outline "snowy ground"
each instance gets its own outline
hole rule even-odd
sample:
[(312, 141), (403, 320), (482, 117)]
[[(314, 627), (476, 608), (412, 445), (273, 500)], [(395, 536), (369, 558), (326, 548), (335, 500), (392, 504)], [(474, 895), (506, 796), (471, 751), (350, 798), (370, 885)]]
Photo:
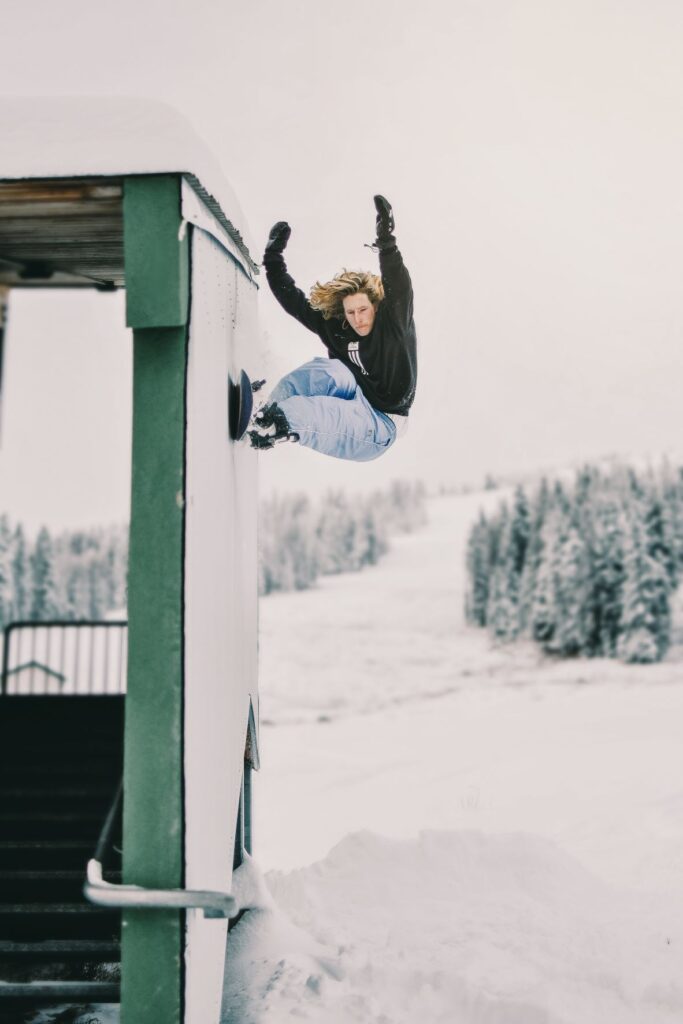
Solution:
[(683, 716), (682, 646), (662, 666), (629, 667), (606, 661), (549, 662), (530, 646), (493, 649), (485, 633), (465, 627), (462, 618), (462, 551), (467, 528), (482, 502), (498, 503), (499, 493), (432, 501), (430, 526), (418, 534), (398, 540), (379, 568), (324, 581), (314, 592), (269, 597), (261, 603), (262, 770), (256, 778), (255, 862), (240, 870), (245, 899), (256, 906), (231, 933), (223, 1017), (225, 1024), (293, 1019), (331, 1022), (498, 1024), (680, 1024), (683, 1016), (683, 761), (679, 727)]

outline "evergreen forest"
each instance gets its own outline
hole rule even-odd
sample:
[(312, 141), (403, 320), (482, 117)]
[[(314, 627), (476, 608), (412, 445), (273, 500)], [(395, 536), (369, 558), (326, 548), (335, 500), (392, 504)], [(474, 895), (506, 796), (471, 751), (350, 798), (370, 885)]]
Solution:
[(262, 502), (260, 521), (260, 593), (265, 595), (275, 591), (301, 590), (312, 586), (319, 576), (359, 570), (366, 566), (376, 564), (389, 548), (391, 534), (411, 532), (426, 522), (425, 491), (422, 484), (395, 481), (388, 489), (363, 496), (351, 496), (342, 491), (331, 491), (316, 505), (304, 494), (282, 497), (275, 496)]
[(42, 621), (60, 619), (71, 621), (102, 619), (108, 612), (125, 608), (126, 598), (127, 549), (127, 528), (117, 527), (62, 532), (54, 535), (44, 526), (32, 542), (28, 540), (22, 525), (12, 526), (4, 513), (0, 518), (0, 629), (12, 621)]
[(547, 654), (565, 657), (577, 656), (617, 658), (627, 663), (651, 663), (663, 660), (672, 641), (672, 598), (683, 575), (683, 469), (666, 465), (642, 472), (619, 464), (606, 469), (587, 465), (576, 473), (573, 483), (543, 479), (532, 493), (518, 484), (510, 501), (503, 501), (492, 516), (481, 512), (468, 537), (465, 615), (469, 623), (487, 629), (498, 643), (530, 638)]
[[(387, 489), (368, 496), (351, 496), (341, 491), (330, 492), (315, 504), (305, 494), (269, 498), (261, 503), (259, 585), (261, 594), (312, 587), (320, 575), (361, 570), (364, 566), (376, 564), (389, 547), (391, 533), (411, 531), (427, 520), (423, 485), (396, 481)], [(0, 517), (0, 630), (11, 621), (98, 620), (118, 610), (125, 618), (128, 532), (125, 526), (52, 533), (45, 527), (30, 541), (21, 525), (13, 525), (4, 513)]]

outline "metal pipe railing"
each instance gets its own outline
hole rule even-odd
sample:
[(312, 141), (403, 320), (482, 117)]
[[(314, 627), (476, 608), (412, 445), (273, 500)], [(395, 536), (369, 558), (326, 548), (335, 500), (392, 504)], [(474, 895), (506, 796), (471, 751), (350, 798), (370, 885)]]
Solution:
[(227, 893), (215, 891), (175, 889), (153, 889), (140, 886), (109, 883), (102, 879), (102, 864), (94, 858), (87, 863), (87, 878), (84, 888), (84, 894), (89, 901), (97, 905), (125, 909), (186, 909), (195, 908), (202, 909), (205, 918), (228, 918), (236, 916), (239, 911), (239, 905), (233, 896)]
[(88, 861), (86, 879), (83, 890), (85, 897), (96, 905), (115, 908), (156, 909), (202, 909), (205, 918), (230, 918), (237, 915), (240, 908), (234, 897), (228, 893), (216, 891), (173, 889), (153, 889), (135, 885), (106, 882), (103, 878), (103, 863), (110, 845), (116, 821), (121, 807), (124, 782), (120, 782), (102, 828), (93, 857)]

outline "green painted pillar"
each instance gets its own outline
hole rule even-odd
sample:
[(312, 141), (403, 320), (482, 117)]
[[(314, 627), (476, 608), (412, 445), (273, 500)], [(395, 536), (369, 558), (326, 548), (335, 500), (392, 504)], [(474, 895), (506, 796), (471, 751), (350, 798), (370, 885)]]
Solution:
[[(183, 574), (185, 470), (185, 392), (189, 290), (189, 240), (180, 240), (180, 178), (174, 174), (127, 178), (124, 185), (124, 238), (128, 325), (134, 330), (132, 493), (128, 593), (129, 643), (125, 730), (123, 881), (154, 888), (176, 888), (184, 886), (183, 729)], [(177, 911), (135, 911), (123, 913), (121, 1024), (178, 1024), (182, 1021), (184, 914)]]

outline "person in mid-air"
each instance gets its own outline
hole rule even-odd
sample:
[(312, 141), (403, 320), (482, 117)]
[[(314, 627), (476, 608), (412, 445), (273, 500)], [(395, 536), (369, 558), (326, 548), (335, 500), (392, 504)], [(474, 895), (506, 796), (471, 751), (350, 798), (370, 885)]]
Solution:
[(396, 244), (393, 212), (386, 198), (374, 196), (376, 211), (376, 240), (372, 248), (378, 249), (381, 276), (365, 271), (343, 271), (325, 284), (316, 283), (307, 299), (287, 271), (283, 254), (291, 233), (289, 225), (281, 220), (271, 230), (263, 259), (269, 286), (284, 310), (321, 338), (329, 357), (317, 357), (286, 375), (274, 388), (266, 402), (255, 414), (249, 435), (253, 448), (268, 449), (281, 441), (296, 441), (326, 455), (360, 462), (373, 460), (383, 454), (407, 428), (407, 417), (415, 395), (417, 367), (412, 284)]

